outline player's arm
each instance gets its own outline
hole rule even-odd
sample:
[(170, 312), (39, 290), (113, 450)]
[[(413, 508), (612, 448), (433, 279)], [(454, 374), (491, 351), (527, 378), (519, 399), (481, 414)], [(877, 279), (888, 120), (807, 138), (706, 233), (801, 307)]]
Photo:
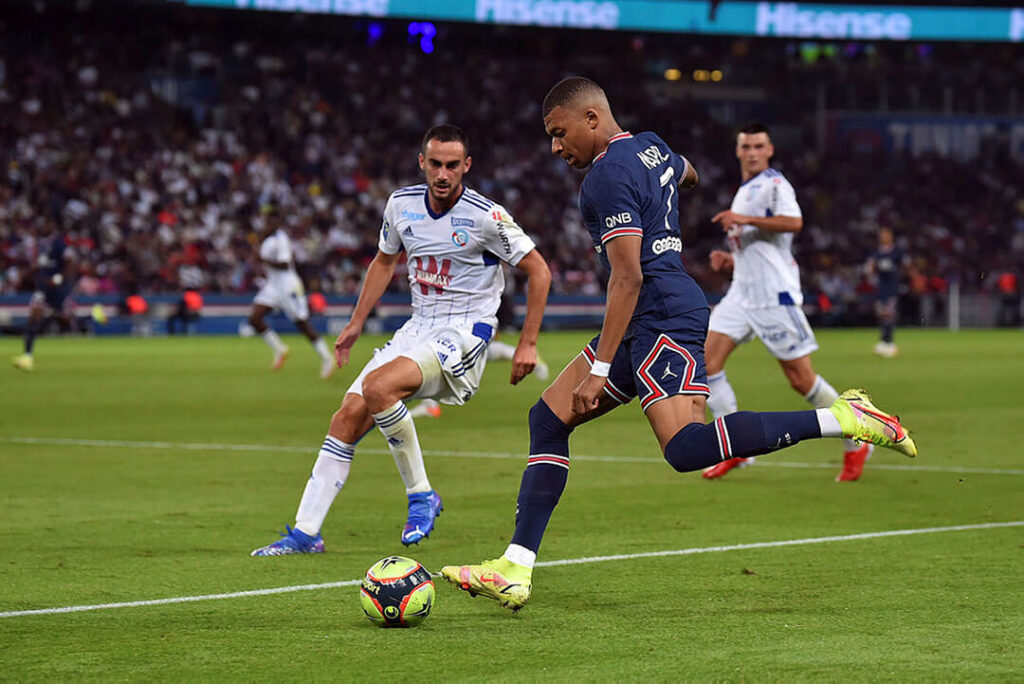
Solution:
[(699, 182), (699, 176), (694, 166), (686, 159), (686, 172), (677, 187), (681, 190), (687, 190), (696, 186)]
[(358, 299), (349, 322), (339, 334), (335, 343), (335, 356), (338, 367), (342, 367), (348, 362), (351, 349), (358, 338), (369, 315), (393, 278), (399, 255), (378, 251), (368, 268), (362, 284)]
[(551, 284), (551, 275), (546, 261), (536, 248), (518, 262), (517, 267), (526, 273), (528, 279), (527, 288), (527, 310), (513, 359), (510, 382), (514, 385), (532, 372), (537, 363), (537, 344), (544, 311)]
[[(597, 362), (611, 363), (621, 343), (632, 317), (643, 281), (641, 265), (641, 252), (642, 238), (638, 236), (624, 236), (609, 241), (604, 245), (611, 268), (607, 289), (606, 308), (596, 355)], [(584, 414), (596, 408), (607, 378), (591, 372), (573, 392), (573, 410), (577, 413)]]
[(796, 216), (776, 216), (758, 217), (739, 214), (729, 210), (725, 210), (714, 215), (711, 221), (719, 223), (724, 231), (728, 231), (733, 224), (746, 225), (752, 225), (759, 229), (769, 232), (775, 232), (784, 233), (788, 232), (797, 233), (802, 229), (803, 224), (802, 217)]
[(722, 250), (712, 250), (709, 255), (710, 265), (714, 271), (733, 270), (735, 263), (734, 256), (729, 252)]

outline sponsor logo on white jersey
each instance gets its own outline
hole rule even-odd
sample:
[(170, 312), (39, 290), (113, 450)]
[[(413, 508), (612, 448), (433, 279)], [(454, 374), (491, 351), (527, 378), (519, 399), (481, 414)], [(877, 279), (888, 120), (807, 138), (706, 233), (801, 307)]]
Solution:
[(409, 220), (416, 221), (422, 220), (426, 218), (426, 213), (414, 212), (404, 208), (401, 212), (401, 217)]

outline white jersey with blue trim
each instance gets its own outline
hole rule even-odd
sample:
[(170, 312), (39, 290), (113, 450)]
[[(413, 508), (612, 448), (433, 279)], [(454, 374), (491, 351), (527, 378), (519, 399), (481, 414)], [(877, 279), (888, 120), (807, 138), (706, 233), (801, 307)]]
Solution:
[[(751, 224), (734, 224), (727, 233), (728, 243), (734, 259), (733, 277), (729, 293), (738, 296), (742, 304), (749, 308), (764, 308), (783, 304), (802, 305), (799, 267), (790, 250), (795, 233), (764, 231)], [(763, 217), (779, 216), (802, 217), (793, 187), (783, 175), (775, 169), (768, 168), (740, 185), (730, 208), (735, 213), (748, 216)]]
[(480, 322), (496, 325), (495, 316), (504, 286), (504, 276), (499, 262), (504, 261), (514, 266), (536, 246), (504, 208), (465, 186), (457, 201), (448, 211), (437, 215), (429, 208), (426, 184), (420, 184), (396, 190), (390, 197), (385, 208), (378, 247), (385, 254), (397, 254), (404, 249), (408, 258), (408, 278), (412, 295), (413, 318), (411, 324), (423, 330), (447, 326), (462, 327)]

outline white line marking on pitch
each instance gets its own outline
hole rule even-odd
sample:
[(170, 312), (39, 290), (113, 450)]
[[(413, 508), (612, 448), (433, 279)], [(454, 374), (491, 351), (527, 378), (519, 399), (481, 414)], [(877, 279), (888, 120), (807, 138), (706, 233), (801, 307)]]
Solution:
[[(626, 560), (691, 555), (742, 550), (750, 550), (849, 541), (950, 532), (983, 530), (1024, 526), (1024, 520), (992, 523), (898, 530), (777, 541), (682, 549), (545, 561), (537, 563), (537, 567), (550, 567)], [(110, 609), (152, 606), (267, 595), (353, 586), (360, 585), (361, 579), (355, 579), (328, 583), (309, 584), (225, 593), (136, 601), (0, 612), (0, 618), (70, 613)]]
[[(176, 442), (22, 437), (0, 436), (0, 443), (34, 445), (123, 448), (173, 449), (190, 451), (290, 452), (315, 454), (315, 447), (288, 445), (240, 444)], [(869, 469), (877, 470), (1002, 475), (1024, 475), (1024, 469), (983, 468), (952, 466), (881, 464), (872, 463)], [(525, 453), (498, 452), (452, 451), (438, 450), (422, 452), (427, 456), (436, 457), (473, 458), (526, 461)], [(662, 464), (664, 459), (657, 458), (573, 454), (571, 458), (575, 461)], [(758, 466), (807, 469), (835, 469), (836, 463), (788, 462), (769, 459), (758, 459)], [(391, 454), (388, 450), (369, 447), (359, 447), (358, 451), (373, 454)]]

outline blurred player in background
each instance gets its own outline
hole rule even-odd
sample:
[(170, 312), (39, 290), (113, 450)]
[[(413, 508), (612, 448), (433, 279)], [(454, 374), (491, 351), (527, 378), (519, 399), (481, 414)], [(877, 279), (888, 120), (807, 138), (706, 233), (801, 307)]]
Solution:
[(896, 356), (898, 349), (894, 341), (894, 332), (898, 311), (898, 298), (901, 273), (908, 265), (908, 259), (895, 244), (893, 230), (883, 226), (878, 233), (878, 248), (868, 259), (865, 266), (868, 277), (876, 281), (876, 292), (875, 311), (880, 331), (880, 339), (873, 349), (875, 353), (885, 358), (891, 358)]
[(281, 370), (291, 352), (277, 334), (265, 321), (265, 317), (276, 309), (281, 310), (309, 340), (321, 360), (321, 378), (328, 379), (335, 371), (335, 364), (325, 342), (309, 322), (309, 311), (302, 282), (296, 270), (290, 236), (282, 226), (277, 206), (267, 205), (261, 210), (264, 227), (260, 234), (262, 238), (259, 255), (266, 272), (266, 281), (254, 299), (249, 322), (273, 352), (272, 370)]
[(707, 336), (708, 306), (704, 293), (683, 267), (677, 192), (698, 184), (696, 169), (651, 131), (634, 135), (623, 131), (614, 119), (604, 91), (590, 79), (571, 77), (556, 84), (544, 99), (542, 112), (552, 151), (577, 170), (593, 164), (582, 185), (579, 199), (581, 215), (604, 265), (610, 269), (603, 329), (563, 371), (529, 412), (530, 452), (518, 495), (514, 536), (501, 558), (477, 565), (443, 566), (442, 577), (466, 591), (493, 599), (513, 611), (525, 606), (531, 595), (533, 568), (544, 531), (565, 487), (570, 463), (568, 441), (572, 430), (637, 397), (666, 460), (680, 473), (698, 470), (727, 459), (766, 453), (813, 438), (853, 436), (915, 455), (916, 447), (895, 418), (876, 409), (863, 391), (849, 390), (828, 409), (783, 413), (734, 412), (705, 426), (707, 387), (703, 346)]
[[(494, 338), (488, 346), (487, 353), (487, 361), (504, 360), (514, 360), (516, 347), (499, 340), (501, 332), (513, 329), (515, 321), (514, 274), (504, 261), (501, 266), (505, 272), (505, 288), (503, 292), (496, 316), (498, 322)], [(409, 410), (413, 417), (440, 417), (442, 413), (441, 405), (437, 400), (428, 398), (421, 401)], [(545, 382), (549, 377), (550, 372), (547, 364), (538, 353), (537, 361), (532, 373), (538, 380)]]
[[(729, 209), (718, 213), (713, 218), (726, 234), (730, 251), (713, 250), (710, 255), (711, 267), (717, 271), (732, 271), (732, 282), (725, 296), (711, 313), (705, 354), (710, 392), (708, 403), (715, 419), (738, 411), (736, 396), (724, 369), (727, 358), (737, 346), (757, 337), (777, 360), (791, 387), (815, 408), (827, 408), (837, 400), (839, 394), (812, 366), (811, 353), (818, 349), (814, 334), (801, 307), (803, 302), (799, 268), (791, 252), (792, 239), (803, 228), (802, 214), (792, 186), (782, 174), (769, 166), (774, 150), (768, 129), (764, 124), (752, 123), (742, 128), (737, 135), (736, 153), (740, 166), (742, 182)], [(874, 446), (846, 440), (844, 444), (844, 465), (836, 481), (853, 481), (858, 479)], [(726, 460), (707, 470), (703, 476), (709, 479), (720, 478), (732, 469), (753, 463), (753, 458)]]
[(16, 368), (26, 371), (34, 370), (34, 340), (41, 331), (48, 311), (57, 319), (63, 332), (70, 331), (72, 324), (73, 301), (70, 296), (74, 288), (77, 271), (74, 253), (58, 230), (52, 218), (41, 218), (32, 246), (35, 269), (34, 280), (36, 289), (29, 302), (30, 312), (24, 335), (24, 352), (11, 360)]
[(352, 318), (336, 339), (335, 352), (339, 368), (346, 364), (370, 312), (391, 281), (403, 250), (407, 255), (413, 315), (383, 348), (377, 349), (346, 394), (339, 410), (334, 415), (300, 502), (295, 523), (280, 540), (252, 552), (258, 556), (323, 552), (320, 528), (333, 501), (348, 476), (357, 442), (376, 425), (385, 437), (406, 488), (409, 514), (400, 541), (408, 546), (430, 535), (443, 502), (428, 480), (413, 418), (403, 402), (408, 398), (430, 398), (457, 405), (468, 402), (477, 391), (486, 361), (486, 350), (497, 325), (496, 313), (505, 282), (499, 261), (506, 261), (525, 272), (528, 278), (526, 315), (513, 362), (511, 384), (517, 383), (537, 365), (536, 345), (551, 278), (548, 266), (534, 244), (502, 207), (463, 185), (462, 178), (471, 167), (467, 138), (460, 128), (445, 123), (426, 132), (418, 159), (427, 183), (399, 189), (392, 194), (385, 208), (377, 254), (368, 268)]

